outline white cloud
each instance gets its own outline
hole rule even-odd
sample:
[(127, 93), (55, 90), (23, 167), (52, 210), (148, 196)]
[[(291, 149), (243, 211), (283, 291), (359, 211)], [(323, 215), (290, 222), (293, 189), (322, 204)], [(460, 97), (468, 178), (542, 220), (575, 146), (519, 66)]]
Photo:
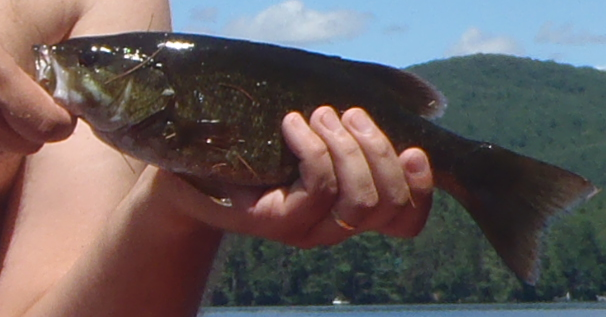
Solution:
[(541, 28), (535, 37), (535, 41), (539, 43), (545, 43), (567, 45), (581, 45), (602, 44), (606, 44), (606, 34), (594, 34), (585, 30), (575, 30), (575, 27), (571, 24), (564, 24), (556, 27), (553, 22), (546, 22)]
[(289, 0), (269, 7), (253, 17), (244, 17), (234, 20), (226, 26), (224, 33), (229, 36), (244, 38), (263, 41), (302, 45), (326, 42), (337, 39), (354, 37), (363, 32), (371, 18), (371, 14), (347, 10), (338, 10), (321, 12), (306, 7), (302, 1), (296, 0)]
[(599, 65), (594, 67), (597, 68), (595, 69), (602, 71), (606, 71), (606, 65)]
[(455, 56), (479, 53), (493, 53), (517, 55), (523, 54), (523, 50), (516, 40), (510, 37), (504, 36), (495, 36), (486, 34), (479, 29), (474, 27), (472, 27), (464, 32), (458, 42), (449, 49), (446, 53), (447, 56)]

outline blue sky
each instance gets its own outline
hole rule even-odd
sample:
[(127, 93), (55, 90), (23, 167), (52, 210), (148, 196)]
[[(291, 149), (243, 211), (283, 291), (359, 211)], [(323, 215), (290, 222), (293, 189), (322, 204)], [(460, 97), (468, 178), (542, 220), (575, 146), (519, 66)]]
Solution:
[(377, 0), (246, 0), (171, 0), (175, 31), (207, 34), (281, 44), (358, 60), (371, 61), (398, 67), (404, 67), (437, 59), (480, 52), (509, 54), (582, 66), (588, 66), (606, 70), (606, 0), (570, 0), (483, 1), (477, 0)]

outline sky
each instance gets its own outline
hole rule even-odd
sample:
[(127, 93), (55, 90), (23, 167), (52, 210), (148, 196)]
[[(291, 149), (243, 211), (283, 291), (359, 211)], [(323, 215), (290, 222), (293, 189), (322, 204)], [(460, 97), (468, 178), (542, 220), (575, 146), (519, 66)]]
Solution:
[(263, 42), (295, 47), (356, 60), (375, 62), (396, 67), (405, 67), (434, 60), (477, 53), (498, 53), (575, 65), (594, 67), (606, 71), (606, 0), (511, 0), (507, 1), (495, 0), (375, 0), (171, 0), (174, 29), (178, 32), (195, 33)]

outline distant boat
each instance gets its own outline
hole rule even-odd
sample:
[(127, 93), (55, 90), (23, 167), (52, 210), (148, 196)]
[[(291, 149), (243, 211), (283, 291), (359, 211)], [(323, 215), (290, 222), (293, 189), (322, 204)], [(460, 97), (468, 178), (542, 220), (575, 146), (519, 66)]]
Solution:
[(606, 302), (606, 296), (604, 296), (596, 295), (596, 300), (599, 302)]
[(571, 301), (571, 297), (570, 292), (567, 292), (565, 296), (561, 297), (554, 297), (554, 301), (559, 302), (567, 302)]
[(349, 305), (350, 303), (351, 302), (344, 298), (343, 297), (337, 296), (332, 302), (333, 305)]

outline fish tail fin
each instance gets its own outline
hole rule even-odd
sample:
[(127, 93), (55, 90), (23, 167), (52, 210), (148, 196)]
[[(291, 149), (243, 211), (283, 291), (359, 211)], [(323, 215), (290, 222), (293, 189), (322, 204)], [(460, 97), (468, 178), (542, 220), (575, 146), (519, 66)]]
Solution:
[(498, 254), (519, 278), (528, 284), (534, 285), (539, 277), (539, 251), (543, 232), (552, 217), (563, 211), (569, 210), (595, 195), (599, 190), (586, 179), (573, 173), (552, 165), (527, 157), (488, 143), (478, 143), (476, 148), (463, 157), (459, 157), (446, 175), (438, 175), (437, 179), (443, 179), (437, 185), (451, 194), (468, 210)]

